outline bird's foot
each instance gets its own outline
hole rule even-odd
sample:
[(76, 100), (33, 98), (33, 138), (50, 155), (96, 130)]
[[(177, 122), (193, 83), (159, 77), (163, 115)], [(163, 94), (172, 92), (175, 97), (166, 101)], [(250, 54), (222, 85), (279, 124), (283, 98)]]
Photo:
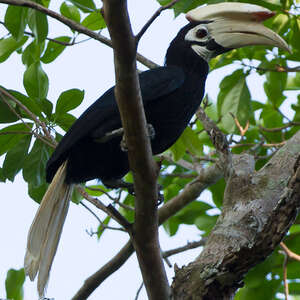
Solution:
[[(152, 124), (147, 124), (148, 137), (152, 140), (154, 139), (155, 135), (155, 130)], [(126, 141), (124, 134), (123, 133), (122, 139), (120, 143), (121, 150), (124, 152), (128, 152), (128, 149)]]
[(114, 189), (121, 188), (126, 188), (130, 194), (134, 193), (134, 188), (132, 183), (125, 182), (124, 180), (120, 179), (112, 179), (108, 180), (102, 180), (103, 184), (108, 188)]
[(151, 140), (153, 140), (155, 136), (155, 130), (152, 124), (148, 123), (150, 124), (147, 124), (148, 136)]
[(122, 139), (120, 143), (121, 150), (124, 152), (128, 152), (128, 149), (125, 137), (125, 136), (123, 133)]
[[(134, 186), (133, 183), (128, 183), (121, 179), (112, 179), (110, 180), (102, 180), (103, 184), (108, 188), (116, 189), (119, 188), (123, 188), (127, 189), (128, 193), (134, 196), (135, 196)], [(162, 192), (161, 194), (162, 189), (163, 189), (161, 185), (158, 184), (158, 190), (157, 205), (159, 205), (164, 202), (164, 197)]]

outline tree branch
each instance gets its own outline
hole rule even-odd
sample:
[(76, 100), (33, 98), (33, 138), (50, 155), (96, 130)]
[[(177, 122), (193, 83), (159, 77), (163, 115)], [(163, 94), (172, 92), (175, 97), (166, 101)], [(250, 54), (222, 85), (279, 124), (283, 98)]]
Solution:
[[(102, 35), (92, 31), (83, 26), (78, 23), (59, 14), (35, 2), (27, 0), (0, 0), (0, 3), (2, 3), (10, 5), (28, 7), (39, 11), (53, 18), (66, 25), (73, 30), (86, 35), (112, 48), (112, 44), (111, 40)], [(149, 68), (153, 68), (158, 67), (158, 65), (140, 54), (137, 54), (137, 60)]]
[(139, 33), (138, 33), (135, 38), (137, 44), (141, 38), (146, 31), (151, 25), (155, 20), (161, 13), (163, 11), (170, 8), (178, 2), (181, 0), (174, 0), (169, 3), (169, 4), (162, 6), (158, 9), (157, 10), (144, 26), (142, 28)]
[(131, 237), (138, 259), (149, 300), (164, 300), (169, 298), (169, 287), (163, 263), (161, 259), (158, 234), (157, 198), (158, 194), (156, 181), (158, 173), (156, 165), (153, 160), (151, 148), (141, 96), (136, 65), (136, 42), (132, 32), (129, 20), (126, 1), (122, 0), (103, 0), (104, 17), (112, 40), (114, 52), (115, 69), (116, 79), (115, 94), (119, 109), (127, 147), (128, 151), (129, 164), (133, 175), (136, 198), (135, 204), (135, 221), (131, 233)]
[(99, 209), (103, 211), (121, 225), (128, 231), (132, 230), (131, 229), (131, 224), (115, 209), (110, 205), (107, 206), (102, 203), (99, 199), (92, 197), (80, 186), (78, 184), (77, 189), (82, 196), (88, 201), (98, 208)]
[(196, 113), (197, 118), (201, 121), (203, 126), (205, 130), (208, 134), (220, 157), (220, 166), (223, 168), (225, 179), (229, 178), (231, 174), (232, 166), (232, 158), (231, 153), (229, 149), (229, 145), (227, 140), (226, 137), (217, 126), (205, 113), (203, 108), (199, 107), (198, 111)]
[[(171, 199), (160, 208), (158, 212), (160, 225), (188, 204), (198, 198), (201, 193), (209, 186), (214, 184), (223, 177), (222, 170), (215, 164), (204, 169), (195, 181), (185, 186), (185, 187), (181, 193), (175, 197)], [(72, 299), (73, 300), (82, 300), (87, 298), (96, 288), (100, 286), (103, 281), (116, 271), (124, 264), (134, 251), (134, 248), (129, 240), (126, 245), (122, 248), (118, 254), (114, 257), (105, 265), (85, 281), (84, 284)]]
[(189, 242), (184, 246), (176, 248), (171, 250), (165, 251), (164, 250), (162, 255), (164, 259), (165, 258), (166, 258), (176, 254), (178, 254), (185, 251), (197, 248), (201, 246), (204, 246), (206, 242), (207, 238), (202, 238), (201, 240), (193, 242)]
[(281, 241), (280, 246), (289, 258), (297, 261), (300, 262), (300, 255), (297, 254), (292, 251), (282, 242)]
[(231, 299), (240, 285), (244, 275), (255, 265), (263, 260), (274, 250), (295, 220), (299, 206), (300, 190), (300, 132), (298, 132), (279, 150), (261, 170), (255, 172), (253, 158), (242, 154), (240, 162), (233, 163), (234, 170), (225, 190), (222, 213), (211, 233), (204, 249), (196, 260), (187, 266), (177, 271), (173, 285), (174, 299), (191, 299), (192, 295), (196, 299)]

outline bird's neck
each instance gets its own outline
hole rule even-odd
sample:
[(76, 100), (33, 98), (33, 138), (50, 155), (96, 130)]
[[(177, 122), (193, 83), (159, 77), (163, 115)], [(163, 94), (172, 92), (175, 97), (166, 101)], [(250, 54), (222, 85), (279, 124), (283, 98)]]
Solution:
[(187, 77), (198, 77), (201, 81), (205, 82), (207, 76), (209, 71), (209, 66), (206, 60), (202, 58), (191, 49), (190, 45), (180, 45), (174, 40), (170, 45), (167, 51), (165, 63), (166, 66), (176, 66), (182, 68), (185, 73)]

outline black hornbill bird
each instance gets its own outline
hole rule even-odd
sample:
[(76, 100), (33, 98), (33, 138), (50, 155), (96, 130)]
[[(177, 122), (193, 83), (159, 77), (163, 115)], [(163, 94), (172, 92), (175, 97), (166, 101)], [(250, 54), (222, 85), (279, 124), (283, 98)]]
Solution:
[[(177, 140), (188, 124), (201, 102), (204, 92), (205, 82), (209, 69), (208, 62), (211, 58), (236, 48), (251, 45), (265, 45), (276, 46), (288, 51), (288, 47), (284, 40), (271, 30), (263, 26), (262, 22), (274, 15), (271, 11), (259, 6), (242, 3), (232, 3), (228, 2), (194, 9), (187, 14), (188, 24), (181, 29), (168, 48), (166, 55), (165, 66), (144, 72), (139, 75), (140, 87), (147, 121), (154, 129), (154, 136), (151, 142), (153, 154), (157, 154), (166, 150)], [(65, 135), (55, 150), (47, 165), (47, 181), (51, 182), (29, 231), (27, 249), (25, 257), (25, 271), (32, 281), (38, 272), (38, 295), (43, 296), (52, 263), (67, 212), (74, 184), (97, 178), (105, 184), (112, 186), (129, 171), (127, 153), (121, 149), (120, 144), (122, 137), (118, 136), (108, 139), (102, 139), (106, 134), (122, 127), (117, 105), (114, 96), (114, 88), (111, 88), (84, 112)]]

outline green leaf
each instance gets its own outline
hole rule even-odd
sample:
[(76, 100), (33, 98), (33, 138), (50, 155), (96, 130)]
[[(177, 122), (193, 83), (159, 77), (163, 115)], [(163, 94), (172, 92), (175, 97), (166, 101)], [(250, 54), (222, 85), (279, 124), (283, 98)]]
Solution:
[[(47, 47), (44, 54), (41, 58), (41, 61), (46, 64), (50, 63), (53, 61), (65, 50), (66, 46), (53, 41), (49, 41), (47, 45)], [(54, 39), (54, 40), (65, 43), (69, 43), (71, 39), (71, 37), (66, 36), (62, 36)]]
[(272, 29), (274, 31), (281, 35), (282, 34), (284, 33), (288, 25), (289, 21), (289, 16), (286, 14), (281, 14), (283, 13), (279, 14), (278, 14), (273, 18)]
[(35, 202), (40, 203), (48, 187), (48, 184), (45, 182), (44, 182), (40, 185), (36, 186), (34, 183), (30, 182), (28, 182), (28, 193), (29, 195)]
[(46, 99), (42, 99), (39, 103), (43, 111), (44, 113), (45, 111), (46, 116), (50, 119), (52, 115), (53, 106), (52, 102)]
[(29, 154), (26, 158), (24, 163), (23, 170), (23, 177), (25, 181), (31, 183), (33, 187), (37, 187), (45, 183), (45, 174), (46, 164), (50, 156), (50, 151), (49, 147), (44, 144), (43, 142), (38, 139), (37, 139), (34, 144)]
[[(0, 123), (10, 123), (15, 122), (19, 119), (11, 110), (8, 105), (4, 102), (2, 98), (0, 96)], [(12, 101), (7, 97), (3, 95), (3, 96), (8, 103), (9, 103), (12, 108), (15, 108), (16, 106), (15, 102)]]
[(44, 49), (45, 43), (42, 43), (38, 44), (34, 41), (28, 45), (25, 49), (22, 54), (22, 62), (28, 67), (32, 64), (36, 62), (39, 62), (40, 58), (41, 55)]
[(81, 17), (80, 12), (76, 6), (67, 4), (66, 2), (63, 2), (61, 6), (60, 7), (60, 11), (62, 15), (70, 19), (76, 21), (74, 22), (80, 23), (80, 21)]
[(286, 98), (283, 94), (284, 89), (285, 91), (287, 80), (287, 73), (285, 72), (267, 72), (266, 75), (267, 80), (264, 84), (264, 89), (268, 98), (269, 101), (273, 103), (276, 107), (279, 107), (285, 99)]
[(91, 30), (98, 30), (102, 29), (106, 27), (106, 24), (102, 15), (99, 11), (95, 11), (90, 14), (83, 20), (81, 24), (87, 28)]
[(171, 151), (173, 158), (173, 159), (175, 162), (182, 158), (184, 156), (186, 149), (186, 147), (182, 139), (180, 138), (175, 142), (176, 143), (172, 145), (169, 150)]
[(180, 223), (177, 218), (173, 218), (175, 217), (169, 219), (163, 223), (163, 226), (165, 230), (169, 235), (170, 236), (174, 236), (178, 230)]
[(88, 185), (86, 189), (85, 187), (85, 191), (90, 195), (94, 197), (98, 197), (103, 195), (103, 192), (109, 192), (109, 188), (108, 190), (105, 186), (101, 185)]
[(15, 300), (23, 300), (23, 286), (25, 279), (25, 273), (23, 268), (19, 270), (11, 269), (7, 272), (6, 281), (5, 279), (6, 296), (8, 299)]
[[(222, 117), (221, 122), (222, 127), (229, 133), (238, 132), (234, 120), (233, 116), (237, 118), (241, 126), (245, 127), (247, 122), (254, 119), (251, 104), (251, 99), (249, 90), (245, 79), (245, 75), (238, 70), (231, 75), (224, 78), (220, 85), (221, 90), (218, 96), (218, 107), (219, 115)], [(240, 76), (237, 79), (237, 74)]]
[(172, 183), (168, 185), (164, 190), (164, 199), (166, 202), (175, 196), (178, 195), (178, 194), (181, 189), (181, 188), (178, 184), (174, 183)]
[(204, 231), (206, 235), (209, 234), (212, 229), (216, 223), (218, 216), (210, 216), (205, 214), (201, 216), (200, 216), (195, 220), (195, 224), (199, 230)]
[(3, 173), (3, 170), (0, 166), (0, 182), (5, 182), (6, 180), (6, 179)]
[(202, 152), (203, 146), (196, 133), (189, 127), (187, 127), (184, 131), (180, 138), (181, 138), (183, 142), (186, 147), (191, 153), (195, 155), (199, 155), (199, 156), (203, 154)]
[(29, 15), (28, 22), (29, 26), (37, 41), (37, 43), (41, 43), (47, 38), (48, 32), (48, 26), (47, 15), (40, 12), (36, 10), (30, 9), (29, 12), (28, 17)]
[[(271, 275), (269, 271), (273, 271), (275, 266), (279, 263), (276, 259), (276, 255), (273, 255), (276, 251), (264, 261), (256, 266), (250, 270), (246, 276), (245, 281), (245, 286), (240, 289), (236, 296), (237, 300), (250, 300), (255, 299), (268, 300), (272, 300), (276, 299), (275, 294), (280, 291), (278, 289), (281, 283), (282, 282), (280, 278), (274, 278), (273, 273), (271, 279), (266, 279), (267, 274)], [(280, 274), (282, 273), (281, 262), (280, 264)]]
[(72, 195), (71, 201), (76, 204), (79, 204), (83, 198), (83, 197), (76, 188), (75, 190), (74, 188)]
[(20, 41), (22, 39), (24, 35), (24, 31), (27, 23), (27, 16), (28, 8), (24, 7), (16, 6), (8, 6), (5, 16), (5, 26), (16, 40), (16, 41)]
[(66, 113), (71, 110), (74, 109), (82, 103), (84, 97), (84, 93), (83, 89), (82, 91), (78, 89), (72, 89), (62, 92), (57, 101), (55, 112), (58, 115)]
[(225, 188), (226, 186), (225, 181), (226, 180), (222, 179), (215, 184), (209, 187), (210, 192), (211, 190), (213, 201), (218, 208), (219, 208), (222, 206), (224, 194)]
[(14, 147), (7, 152), (3, 165), (3, 175), (8, 179), (13, 182), (17, 173), (22, 169), (24, 161), (27, 155), (32, 136), (31, 135), (27, 135), (22, 138)]
[(293, 121), (298, 122), (300, 122), (300, 96), (299, 94), (297, 98), (298, 98), (297, 104), (292, 104), (291, 107), (295, 112), (295, 114), (293, 120)]
[[(12, 95), (18, 100), (32, 112), (39, 117), (42, 117), (41, 111), (42, 113), (42, 111), (39, 105), (36, 100), (30, 98), (17, 91), (12, 90), (8, 90), (8, 92)], [(26, 112), (19, 108), (18, 107), (18, 111), (23, 118), (26, 118), (31, 119), (31, 118)]]
[(71, 2), (81, 10), (86, 13), (92, 12), (97, 9), (96, 8), (96, 7), (93, 1), (94, 0), (70, 0), (70, 2)]
[(34, 63), (28, 67), (24, 74), (23, 81), (24, 86), (27, 93), (30, 97), (40, 99), (40, 100), (46, 98), (48, 92), (49, 84), (48, 76), (47, 75), (43, 70), (40, 63), (36, 62), (37, 63)]
[(211, 209), (214, 208), (210, 205), (204, 202), (200, 201), (194, 201), (185, 207), (176, 214), (175, 217), (179, 219), (181, 223), (190, 224), (194, 224), (199, 217), (205, 215), (206, 211)]
[(5, 39), (1, 39), (0, 42), (0, 63), (4, 61), (14, 52), (21, 47), (27, 41), (28, 37), (26, 36), (24, 36), (20, 41), (16, 41), (13, 37), (10, 37)]
[[(271, 104), (266, 104), (262, 111), (260, 115), (260, 119), (262, 119), (262, 125), (267, 128), (271, 128), (282, 127), (283, 117)], [(264, 132), (264, 137), (267, 138), (267, 142), (273, 143), (274, 142), (278, 142), (282, 141), (282, 134), (279, 130), (279, 132)]]
[(21, 132), (30, 132), (30, 131), (26, 126), (27, 124), (31, 129), (33, 124), (31, 123), (26, 123), (26, 125), (25, 124), (21, 123), (22, 124), (17, 124), (6, 127), (0, 130), (0, 156), (7, 152), (7, 151), (11, 149), (23, 138), (28, 134), (18, 134)]
[(288, 76), (287, 80), (286, 89), (287, 90), (300, 90), (300, 73), (298, 72), (294, 75), (296, 76)]
[[(133, 223), (134, 221), (134, 210), (124, 209), (126, 208), (121, 207), (120, 206), (119, 211), (128, 221), (128, 222)], [(123, 203), (129, 206), (134, 207), (135, 198), (130, 194), (127, 194), (126, 198), (124, 199)]]
[[(300, 36), (300, 21), (298, 18), (298, 16), (294, 16), (291, 23), (291, 36), (289, 40), (289, 44), (293, 47), (293, 53), (296, 61), (299, 61), (299, 57), (300, 47), (299, 43), (297, 41), (299, 40)], [(297, 51), (294, 51), (295, 50)]]
[[(102, 225), (101, 223), (98, 227), (97, 234), (98, 240), (100, 239), (105, 230), (105, 226), (104, 228)], [(109, 217), (108, 215), (102, 222), (104, 225), (108, 225), (111, 219), (110, 215)]]
[(181, 1), (177, 2), (173, 7), (174, 11), (175, 18), (176, 17), (181, 13), (185, 13), (190, 10), (197, 7), (198, 6), (204, 3), (202, 2), (204, 1), (196, 0), (184, 0), (186, 1)]
[(76, 120), (76, 119), (73, 115), (66, 113), (65, 114), (59, 115), (53, 115), (55, 123), (61, 127), (64, 131), (67, 131), (73, 124)]

